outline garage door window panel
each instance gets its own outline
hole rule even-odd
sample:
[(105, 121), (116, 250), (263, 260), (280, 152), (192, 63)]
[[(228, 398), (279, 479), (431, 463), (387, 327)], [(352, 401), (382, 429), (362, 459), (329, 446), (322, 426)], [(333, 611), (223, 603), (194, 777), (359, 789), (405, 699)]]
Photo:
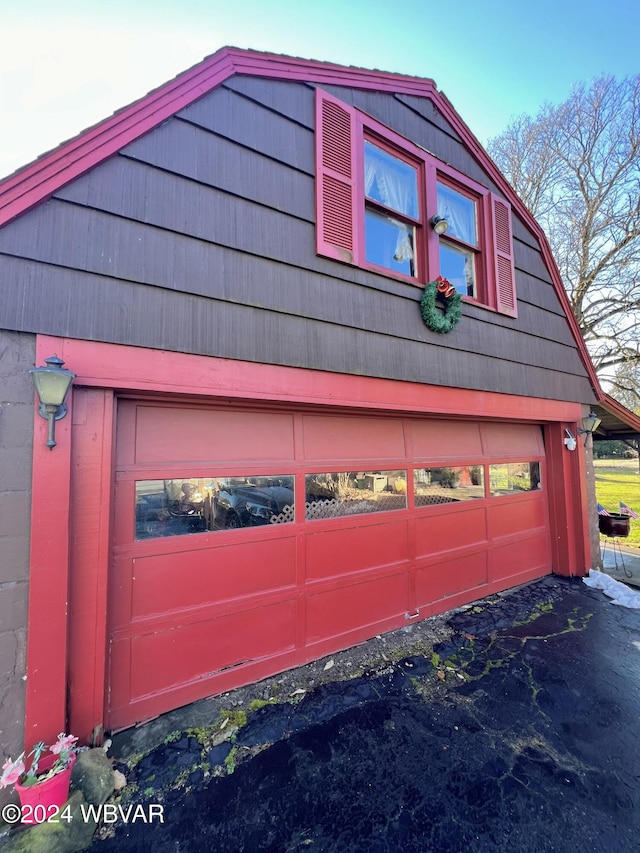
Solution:
[(541, 470), (539, 461), (527, 462), (496, 464), (492, 464), (489, 469), (490, 493), (492, 497), (505, 496), (541, 490)]
[(275, 476), (231, 477), (219, 478), (214, 481), (214, 529), (233, 529), (263, 526), (269, 524), (279, 524), (292, 523), (294, 519), (295, 487), (295, 480), (293, 475)]
[(484, 469), (482, 465), (433, 468), (414, 468), (413, 482), (414, 486), (414, 505), (418, 507), (477, 499), (485, 497), (484, 482)]
[(320, 472), (306, 475), (306, 493), (305, 516), (306, 520), (312, 520), (373, 513), (403, 509), (407, 508), (407, 473), (403, 470), (387, 470), (385, 471), (362, 471)]
[(293, 475), (286, 474), (278, 476), (252, 476), (195, 478), (136, 481), (135, 539), (144, 539), (234, 529), (259, 527), (272, 524), (293, 522), (295, 486)]

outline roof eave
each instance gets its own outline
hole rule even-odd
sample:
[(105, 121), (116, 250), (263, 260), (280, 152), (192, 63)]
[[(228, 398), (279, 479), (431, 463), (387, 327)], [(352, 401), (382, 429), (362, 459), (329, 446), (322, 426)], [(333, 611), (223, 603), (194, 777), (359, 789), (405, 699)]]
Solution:
[(606, 438), (629, 438), (640, 439), (640, 417), (607, 394), (603, 393), (603, 397), (594, 408), (596, 409), (600, 408), (606, 413), (620, 421), (624, 426), (629, 428), (628, 431), (621, 431), (612, 436), (607, 435)]

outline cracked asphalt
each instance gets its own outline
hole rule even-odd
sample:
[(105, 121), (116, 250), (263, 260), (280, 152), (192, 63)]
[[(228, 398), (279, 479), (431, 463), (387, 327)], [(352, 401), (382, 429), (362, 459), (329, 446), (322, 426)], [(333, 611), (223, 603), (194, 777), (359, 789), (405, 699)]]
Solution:
[(196, 729), (177, 731), (148, 753), (119, 766), (128, 776), (123, 803), (162, 803), (164, 820), (104, 826), (89, 850), (93, 853), (210, 851), (236, 853), (311, 851), (317, 853), (406, 853), (501, 851), (533, 853), (587, 851), (622, 853), (640, 850), (640, 611), (613, 606), (605, 596), (576, 580), (549, 577), (449, 615), (447, 639), (399, 661), (382, 660), (372, 670), (352, 679), (328, 683), (304, 694), (300, 702), (256, 703), (246, 719), (241, 713)]

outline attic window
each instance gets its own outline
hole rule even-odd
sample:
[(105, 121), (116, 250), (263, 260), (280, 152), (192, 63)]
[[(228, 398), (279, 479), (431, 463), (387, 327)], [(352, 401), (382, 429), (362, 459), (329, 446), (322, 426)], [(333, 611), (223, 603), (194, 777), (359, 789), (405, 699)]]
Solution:
[(480, 248), (478, 234), (478, 204), (476, 199), (440, 182), (437, 185), (437, 212), (447, 220), (449, 227), (445, 233), (439, 237), (439, 254), (440, 274), (451, 282), (460, 294), (477, 298), (479, 294), (479, 285), (478, 276)]
[(416, 247), (416, 229), (419, 225), (418, 184), (417, 168), (368, 141), (364, 141), (365, 255), (368, 262), (413, 277), (417, 276)]
[[(458, 172), (418, 146), (363, 113), (318, 89), (316, 118), (317, 184), (317, 252), (327, 257), (421, 286), (441, 275), (449, 279), (466, 300), (510, 316), (517, 317), (512, 241), (510, 204), (470, 178)], [(441, 238), (426, 223), (436, 214), (445, 214), (451, 226)]]

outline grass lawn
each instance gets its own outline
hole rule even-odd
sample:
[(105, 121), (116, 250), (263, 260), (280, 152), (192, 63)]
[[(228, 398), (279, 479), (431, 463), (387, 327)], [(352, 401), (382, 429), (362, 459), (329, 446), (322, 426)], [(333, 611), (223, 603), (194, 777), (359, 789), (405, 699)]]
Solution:
[[(620, 500), (640, 514), (640, 476), (637, 460), (613, 460), (602, 459), (594, 461), (597, 499), (609, 512), (618, 513)], [(626, 544), (640, 546), (640, 520), (631, 519), (629, 538), (625, 539)]]

